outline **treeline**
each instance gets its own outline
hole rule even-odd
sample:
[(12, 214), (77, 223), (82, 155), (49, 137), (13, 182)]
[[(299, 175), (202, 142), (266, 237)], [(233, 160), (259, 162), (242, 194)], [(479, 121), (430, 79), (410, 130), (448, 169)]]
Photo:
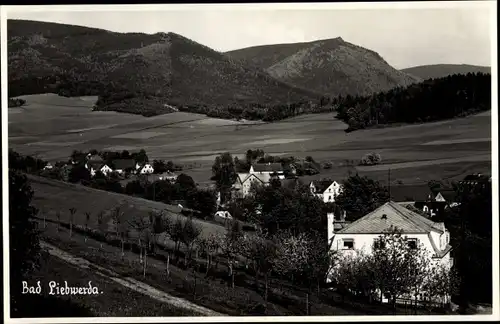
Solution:
[[(491, 109), (491, 75), (482, 73), (469, 73), (465, 75), (459, 74), (437, 79), (431, 79), (405, 87), (400, 87), (387, 91), (364, 97), (356, 97), (350, 96), (334, 98), (329, 101), (336, 108), (338, 113), (337, 117), (349, 125), (347, 132), (382, 124), (401, 123), (417, 123), (434, 121), (458, 117)], [(325, 97), (322, 101), (328, 101)]]
[(9, 98), (8, 101), (8, 106), (9, 108), (14, 107), (19, 107), (25, 105), (26, 101), (24, 99), (14, 98)]

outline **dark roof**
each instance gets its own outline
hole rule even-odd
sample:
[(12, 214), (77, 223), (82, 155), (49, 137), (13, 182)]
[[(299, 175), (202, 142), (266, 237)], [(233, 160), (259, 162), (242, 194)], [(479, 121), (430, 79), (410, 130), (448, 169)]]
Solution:
[(96, 155), (92, 155), (88, 157), (88, 161), (97, 161), (102, 162), (103, 160), (100, 156), (95, 154)]
[[(363, 217), (348, 225), (336, 233), (351, 234), (360, 234), (364, 233), (381, 234), (393, 227), (397, 228), (405, 233), (429, 233), (432, 231), (443, 234), (443, 224), (434, 222), (392, 201), (390, 201)], [(381, 217), (385, 215), (385, 218)]]
[(470, 174), (472, 175), (468, 175), (461, 181), (470, 181), (481, 182), (485, 182), (489, 181), (490, 177), (490, 176), (482, 174)]
[(94, 169), (97, 170), (101, 169), (105, 164), (101, 161), (88, 161), (88, 163), (87, 164)]
[(335, 181), (327, 180), (321, 180), (319, 181), (312, 181), (312, 182), (316, 189), (316, 192), (321, 193), (322, 193)]
[(283, 171), (283, 167), (282, 167), (281, 163), (258, 163), (253, 165), (253, 168), (255, 172), (272, 172)]
[(125, 169), (131, 169), (135, 168), (135, 161), (132, 159), (117, 159), (112, 161), (115, 168), (116, 169), (124, 170)]
[(454, 190), (450, 189), (446, 189), (444, 190), (440, 190), (439, 193), (441, 193), (441, 194), (446, 201), (447, 202), (454, 202), (456, 199), (456, 193)]
[(415, 201), (426, 201), (430, 199), (432, 194), (431, 190), (429, 189), (428, 185), (425, 184), (421, 185), (405, 185), (391, 186), (390, 191), (391, 195), (391, 199), (396, 202)]

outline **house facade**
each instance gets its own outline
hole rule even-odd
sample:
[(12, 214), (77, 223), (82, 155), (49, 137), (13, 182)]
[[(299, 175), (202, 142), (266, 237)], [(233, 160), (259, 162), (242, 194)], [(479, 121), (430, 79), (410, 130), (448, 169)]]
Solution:
[(402, 231), (403, 235), (407, 237), (409, 245), (416, 247), (420, 245), (428, 252), (429, 261), (428, 265), (441, 265), (449, 269), (453, 264), (453, 260), (450, 255), (451, 250), (450, 241), (450, 234), (443, 223), (434, 222), (394, 202), (390, 201), (363, 217), (347, 225), (339, 230), (336, 229), (333, 221), (329, 220), (328, 225), (328, 238), (331, 249), (343, 254), (355, 255), (358, 251), (366, 255), (371, 254), (376, 247), (379, 238), (392, 228), (396, 228)]
[(250, 194), (250, 190), (253, 185), (259, 185), (263, 186), (268, 185), (271, 179), (271, 174), (269, 173), (255, 174), (257, 173), (239, 173), (232, 189), (234, 197), (238, 198), (242, 198), (246, 197)]
[(149, 163), (145, 163), (138, 169), (138, 173), (141, 174), (150, 174), (154, 173), (154, 169), (152, 165)]
[(285, 176), (283, 166), (279, 163), (259, 163), (251, 165), (249, 172), (249, 174), (262, 175), (275, 175), (281, 180), (285, 179)]
[(312, 181), (309, 186), (312, 194), (316, 196), (326, 203), (331, 202), (335, 202), (335, 198), (339, 195), (342, 189), (341, 185), (335, 181), (325, 180), (320, 181)]

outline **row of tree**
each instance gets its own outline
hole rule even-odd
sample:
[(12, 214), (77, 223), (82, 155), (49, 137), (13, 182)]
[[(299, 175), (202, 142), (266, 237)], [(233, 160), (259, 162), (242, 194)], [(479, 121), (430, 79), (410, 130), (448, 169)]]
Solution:
[(352, 131), (381, 124), (402, 123), (416, 123), (440, 120), (463, 116), (474, 113), (491, 109), (491, 74), (469, 73), (465, 75), (459, 74), (436, 79), (431, 79), (404, 87), (398, 87), (387, 91), (374, 94), (370, 96), (349, 96), (332, 99), (331, 103), (338, 113), (336, 117), (349, 124), (348, 131)]

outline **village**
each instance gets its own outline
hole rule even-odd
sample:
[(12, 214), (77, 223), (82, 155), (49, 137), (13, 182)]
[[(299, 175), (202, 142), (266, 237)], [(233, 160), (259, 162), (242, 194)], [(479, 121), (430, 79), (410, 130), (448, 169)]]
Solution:
[[(245, 161), (233, 159), (229, 153), (221, 154), (214, 163), (214, 184), (208, 189), (199, 189), (192, 179), (182, 172), (182, 167), (169, 162), (155, 160), (150, 163), (144, 149), (137, 153), (121, 152), (99, 152), (91, 149), (88, 153), (75, 151), (67, 162), (59, 162), (54, 165), (46, 162), (37, 162), (40, 176), (85, 184), (94, 181), (103, 181), (124, 184), (125, 189), (116, 190), (113, 186), (105, 185), (98, 188), (132, 195), (148, 191), (147, 186), (153, 186), (153, 195), (143, 195), (146, 199), (159, 200), (166, 199), (167, 204), (176, 204), (180, 214), (224, 225), (232, 232), (236, 223), (244, 224), (244, 235), (265, 229), (279, 232), (279, 228), (269, 227), (269, 220), (263, 221), (269, 211), (269, 202), (259, 201), (272, 194), (264, 190), (282, 189), (303, 190), (298, 194), (305, 194), (313, 198), (308, 202), (321, 204), (320, 210), (327, 215), (317, 215), (327, 222), (319, 225), (318, 231), (324, 233), (324, 243), (327, 243), (330, 257), (336, 259), (336, 268), (332, 266), (326, 279), (327, 283), (343, 277), (346, 270), (338, 267), (343, 264), (353, 266), (362, 255), (371, 255), (380, 250), (380, 246), (390, 241), (389, 235), (404, 236), (404, 247), (394, 246), (402, 255), (419, 250), (432, 269), (440, 269), (438, 275), (441, 280), (452, 280), (450, 273), (453, 266), (451, 235), (444, 223), (442, 215), (461, 204), (456, 188), (474, 188), (491, 185), (491, 176), (470, 174), (452, 188), (443, 187), (436, 183), (429, 183), (429, 191), (394, 192), (380, 203), (378, 207), (365, 214), (358, 214), (355, 218), (338, 202), (339, 196), (344, 195), (345, 187), (344, 180), (320, 179), (303, 184), (297, 173), (304, 174), (302, 165), (283, 158), (280, 162), (265, 162), (273, 159), (260, 150), (247, 152)], [(417, 294), (407, 292), (401, 293), (393, 300), (390, 292), (382, 293), (378, 288), (370, 292), (362, 292), (383, 303), (426, 305), (430, 303), (450, 307), (452, 290), (451, 286), (429, 295), (424, 290)], [(198, 204), (187, 201), (183, 195), (171, 199), (161, 195), (161, 186), (189, 184), (193, 190), (206, 193), (208, 205), (197, 209)], [(131, 191), (134, 184), (145, 187), (138, 191)], [(21, 162), (22, 156), (10, 153)], [(283, 210), (270, 213), (283, 214)], [(301, 249), (297, 247), (291, 253), (295, 253)], [(248, 209), (249, 202), (255, 207)], [(283, 205), (276, 208), (290, 208)], [(234, 267), (239, 263), (236, 257)], [(285, 221), (282, 226), (287, 226)]]

